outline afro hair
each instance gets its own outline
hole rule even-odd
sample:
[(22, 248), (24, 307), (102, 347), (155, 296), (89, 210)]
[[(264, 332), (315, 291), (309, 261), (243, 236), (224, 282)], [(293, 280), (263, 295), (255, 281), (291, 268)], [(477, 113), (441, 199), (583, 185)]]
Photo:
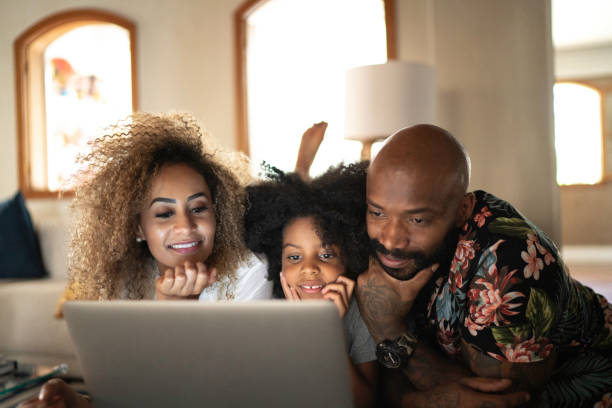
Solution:
[(368, 267), (368, 241), (365, 225), (366, 203), (366, 179), (367, 161), (348, 165), (341, 164), (328, 169), (325, 173), (309, 182), (303, 181), (297, 173), (285, 173), (273, 167), (263, 166), (268, 179), (247, 187), (247, 208), (245, 216), (245, 239), (247, 247), (255, 253), (265, 255), (268, 262), (268, 279), (273, 282), (273, 295), (278, 298), (284, 297), (280, 281), (283, 229), (293, 220), (300, 217), (313, 217), (317, 226), (316, 233), (324, 244), (335, 245), (339, 248), (341, 259), (345, 267), (345, 275), (353, 280)]

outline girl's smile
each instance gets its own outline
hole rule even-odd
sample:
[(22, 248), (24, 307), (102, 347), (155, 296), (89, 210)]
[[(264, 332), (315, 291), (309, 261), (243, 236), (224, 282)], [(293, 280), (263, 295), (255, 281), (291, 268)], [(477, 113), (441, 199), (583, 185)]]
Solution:
[(346, 271), (340, 256), (338, 248), (334, 245), (324, 245), (316, 232), (317, 228), (314, 217), (301, 217), (295, 219), (286, 226), (283, 232), (282, 261), (282, 271), (289, 286), (295, 288), (302, 299), (318, 299), (323, 298), (322, 290), (329, 283), (334, 281)]

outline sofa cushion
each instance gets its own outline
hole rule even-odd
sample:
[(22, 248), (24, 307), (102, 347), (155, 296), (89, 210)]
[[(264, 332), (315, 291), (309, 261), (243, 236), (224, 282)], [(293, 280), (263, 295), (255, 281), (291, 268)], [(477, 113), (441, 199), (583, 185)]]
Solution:
[(33, 229), (32, 222), (21, 192), (18, 192), (15, 196), (0, 203), (0, 278), (36, 278), (45, 276), (46, 274), (42, 261), (38, 242)]

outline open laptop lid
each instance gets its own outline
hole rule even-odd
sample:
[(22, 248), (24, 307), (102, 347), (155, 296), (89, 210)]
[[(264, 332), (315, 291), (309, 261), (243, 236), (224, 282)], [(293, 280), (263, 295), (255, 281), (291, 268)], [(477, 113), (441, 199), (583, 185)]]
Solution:
[(174, 302), (134, 301), (94, 302), (66, 302), (63, 308), (69, 330), (75, 344), (86, 384), (96, 408), (115, 407), (310, 407), (352, 407), (347, 360), (341, 321), (334, 304), (324, 301), (293, 302), (272, 301), (203, 303), (190, 301)]

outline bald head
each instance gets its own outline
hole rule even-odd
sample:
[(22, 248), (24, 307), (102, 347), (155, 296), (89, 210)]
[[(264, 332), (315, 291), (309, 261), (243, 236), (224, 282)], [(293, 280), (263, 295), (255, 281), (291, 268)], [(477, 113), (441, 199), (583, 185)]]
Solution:
[(463, 146), (447, 131), (433, 125), (420, 125), (400, 130), (389, 138), (368, 169), (367, 182), (367, 228), (373, 250), (380, 264), (387, 273), (399, 279), (409, 279), (419, 270), (428, 265), (448, 258), (451, 249), (456, 243), (459, 229), (471, 215), (474, 205), (473, 193), (466, 193), (469, 183), (470, 167), (469, 158)]
[(391, 169), (395, 171), (401, 171), (415, 173), (439, 185), (442, 181), (446, 181), (455, 186), (457, 194), (464, 194), (469, 186), (470, 176), (470, 158), (463, 145), (447, 131), (434, 125), (422, 124), (400, 130), (388, 138), (381, 150), (372, 163), (369, 171), (373, 172)]

